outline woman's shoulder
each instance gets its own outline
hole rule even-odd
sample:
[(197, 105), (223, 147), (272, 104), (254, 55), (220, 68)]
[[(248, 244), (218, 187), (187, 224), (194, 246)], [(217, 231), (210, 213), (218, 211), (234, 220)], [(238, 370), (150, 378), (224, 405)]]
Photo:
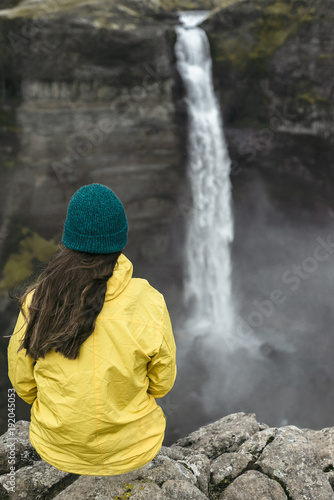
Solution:
[(153, 326), (153, 324), (160, 328), (166, 307), (165, 300), (163, 294), (150, 284), (147, 279), (139, 278), (132, 278), (130, 286), (131, 288), (130, 292), (132, 296), (134, 296), (137, 303), (136, 311), (138, 315), (149, 321)]
[(32, 300), (35, 290), (35, 288), (34, 288), (28, 292), (24, 299), (23, 306), (24, 313), (27, 314), (28, 311), (31, 304)]
[(152, 300), (158, 305), (164, 306), (165, 302), (163, 294), (151, 285), (147, 279), (141, 278), (132, 278), (130, 284), (130, 285), (134, 291), (135, 289), (138, 295), (138, 299), (145, 300), (149, 298), (151, 302)]
[(142, 322), (160, 327), (166, 306), (164, 296), (145, 279), (141, 278), (131, 278), (128, 284), (119, 295), (112, 300), (107, 300), (101, 313), (99, 319), (101, 320), (112, 317), (116, 314), (118, 318), (127, 316), (129, 321)]

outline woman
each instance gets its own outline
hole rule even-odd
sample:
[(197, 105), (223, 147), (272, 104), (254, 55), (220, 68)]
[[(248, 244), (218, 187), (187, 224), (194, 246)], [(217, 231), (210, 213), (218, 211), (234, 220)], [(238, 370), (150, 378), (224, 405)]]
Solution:
[(166, 420), (162, 410), (155, 400), (166, 395), (173, 386), (176, 377), (175, 344), (169, 315), (163, 296), (144, 279), (132, 278), (133, 266), (122, 251), (127, 243), (127, 219), (122, 203), (108, 187), (98, 184), (80, 187), (70, 201), (62, 239), (64, 245), (42, 274), (36, 284), (28, 288), (20, 300), (20, 314), (8, 348), (9, 378), (18, 395), (31, 405), (30, 441), (41, 457), (48, 463), (61, 470), (82, 475), (111, 475), (124, 473), (141, 467), (153, 459), (160, 449), (163, 442)]

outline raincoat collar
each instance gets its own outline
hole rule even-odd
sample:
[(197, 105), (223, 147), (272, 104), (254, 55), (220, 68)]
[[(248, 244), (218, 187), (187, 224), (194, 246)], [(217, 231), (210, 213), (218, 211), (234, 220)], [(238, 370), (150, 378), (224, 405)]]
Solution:
[(122, 252), (118, 258), (117, 263), (114, 269), (113, 275), (109, 279), (107, 283), (107, 290), (105, 298), (108, 300), (113, 299), (119, 295), (129, 283), (132, 277), (133, 271), (133, 266), (130, 260), (129, 260)]

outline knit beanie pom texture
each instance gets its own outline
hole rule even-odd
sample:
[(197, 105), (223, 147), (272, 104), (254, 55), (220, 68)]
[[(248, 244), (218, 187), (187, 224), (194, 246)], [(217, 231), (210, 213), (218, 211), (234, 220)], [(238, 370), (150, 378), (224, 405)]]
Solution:
[(74, 194), (70, 201), (66, 218), (62, 240), (64, 245), (70, 249), (83, 252), (101, 254), (113, 253), (121, 250), (127, 245), (127, 240), (128, 224), (124, 208), (120, 200), (111, 189), (106, 186), (95, 183), (94, 184), (83, 186)]

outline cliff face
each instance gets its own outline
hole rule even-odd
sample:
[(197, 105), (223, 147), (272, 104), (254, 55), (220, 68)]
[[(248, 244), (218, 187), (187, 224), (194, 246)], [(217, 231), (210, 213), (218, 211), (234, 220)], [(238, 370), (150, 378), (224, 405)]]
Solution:
[[(29, 442), (29, 422), (21, 421), (16, 423), (14, 438), (11, 439), (8, 432), (0, 438), (0, 493), (2, 500), (26, 499), (43, 500), (51, 499), (64, 500), (106, 498), (116, 500), (124, 498), (140, 499), (171, 500), (248, 500), (252, 499), (271, 500), (333, 500), (334, 476), (333, 471), (334, 451), (333, 446), (334, 428), (315, 431), (290, 426), (272, 428), (257, 421), (254, 414), (239, 413), (227, 416), (192, 433), (169, 447), (164, 446), (156, 457), (141, 469), (119, 476), (80, 476), (60, 471), (41, 459)], [(8, 456), (12, 459), (16, 466), (8, 464)], [(10, 467), (14, 467), (10, 476)]]
[[(333, 170), (330, 162), (333, 146), (333, 39), (331, 32), (333, 9), (330, 0), (281, 2), (272, 0), (258, 0), (176, 1), (160, 0), (115, 2), (74, 0), (44, 1), (28, 0), (13, 8), (1, 11), (1, 66), (3, 70), (1, 118), (1, 200), (0, 251), (6, 266), (0, 285), (0, 290), (7, 290), (21, 279), (29, 275), (38, 252), (30, 246), (23, 259), (16, 256), (19, 246), (27, 247), (26, 234), (42, 239), (49, 249), (42, 257), (48, 258), (66, 212), (67, 200), (79, 185), (95, 181), (110, 184), (122, 199), (129, 215), (131, 236), (127, 251), (137, 264), (138, 273), (147, 272), (141, 265), (143, 254), (151, 274), (161, 282), (180, 282), (183, 233), (182, 203), (189, 198), (185, 169), (186, 157), (186, 111), (183, 99), (183, 87), (175, 68), (174, 46), (177, 9), (211, 9), (210, 17), (202, 24), (210, 39), (215, 87), (220, 100), (233, 164), (232, 173), (236, 219), (245, 215), (240, 198), (252, 181), (249, 176), (255, 170), (274, 204), (298, 209), (300, 200), (305, 208), (327, 209), (333, 205)], [(234, 250), (239, 251), (238, 234)]]
[[(168, 244), (163, 248), (160, 238), (169, 231), (169, 226), (177, 214), (175, 209), (177, 196), (182, 191), (184, 180), (182, 160), (184, 149), (178, 133), (172, 93), (174, 79), (170, 70), (173, 54), (169, 37), (174, 35), (168, 24), (155, 21), (157, 14), (154, 2), (113, 3), (110, 10), (110, 2), (71, 2), (59, 2), (56, 11), (46, 2), (44, 14), (38, 2), (25, 2), (23, 6), (3, 14), (4, 37), (1, 44), (5, 47), (3, 62), (6, 72), (5, 90), (7, 97), (12, 92), (12, 107), (4, 106), (6, 136), (2, 142), (4, 151), (2, 195), (4, 202), (2, 231), (5, 235), (11, 224), (11, 241), (7, 240), (4, 250), (6, 258), (24, 240), (23, 229), (27, 228), (49, 241), (59, 233), (59, 225), (64, 219), (69, 198), (80, 185), (96, 181), (111, 185), (124, 203), (129, 217), (131, 238), (137, 244), (128, 247), (129, 256), (139, 261), (148, 246), (153, 258), (168, 251)], [(12, 267), (8, 259), (0, 288), (7, 289), (15, 283)], [(29, 274), (28, 264), (21, 262), (21, 277)]]
[(296, 0), (288, 4), (271, 0), (234, 0), (177, 2), (162, 0), (116, 2), (104, 1), (84, 2), (77, 0), (39, 2), (30, 0), (1, 13), (1, 66), (3, 70), (1, 118), (1, 200), (0, 252), (6, 265), (0, 288), (5, 291), (30, 273), (34, 259), (41, 260), (33, 247), (19, 259), (16, 255), (20, 245), (27, 248), (26, 233), (47, 241), (49, 250), (41, 257), (48, 258), (66, 212), (67, 200), (79, 185), (95, 181), (110, 184), (122, 199), (129, 215), (131, 236), (127, 251), (137, 264), (139, 274), (148, 270), (141, 267), (141, 260), (151, 255), (148, 272), (163, 282), (170, 276), (180, 283), (183, 223), (182, 202), (190, 198), (185, 172), (186, 154), (186, 111), (183, 99), (183, 87), (175, 68), (174, 52), (176, 9), (211, 8), (211, 15), (202, 25), (210, 39), (215, 87), (220, 100), (233, 164), (232, 173), (236, 218), (245, 209), (239, 202), (255, 168), (273, 202), (279, 206), (296, 208), (295, 199), (309, 209), (332, 207), (334, 179), (330, 161), (333, 147), (333, 39), (331, 32), (333, 8), (329, 0), (316, 3)]
[[(6, 293), (17, 283), (29, 276), (38, 261), (47, 261), (57, 248), (56, 238), (60, 233), (70, 196), (81, 185), (93, 182), (100, 182), (111, 186), (124, 203), (129, 220), (130, 234), (126, 254), (135, 264), (136, 275), (163, 281), (167, 284), (164, 292), (168, 294), (168, 284), (180, 282), (180, 255), (171, 251), (175, 238), (180, 252), (182, 245), (182, 216), (178, 208), (178, 197), (186, 191), (184, 160), (186, 144), (182, 122), (183, 114), (175, 112), (175, 75), (173, 69), (173, 41), (175, 37), (170, 21), (175, 21), (175, 14), (166, 15), (166, 20), (159, 20), (162, 8), (158, 2), (63, 2), (54, 3), (25, 2), (20, 7), (1, 12), (1, 64), (5, 78), (2, 83), (1, 128), (1, 195), (0, 250), (4, 266), (0, 287), (3, 307), (3, 330), (8, 335), (13, 325), (13, 312), (8, 309)], [(170, 296), (172, 302), (176, 290)]]
[[(210, 40), (215, 88), (220, 100), (231, 158), (235, 225), (235, 238), (232, 251), (236, 293), (245, 298), (240, 312), (245, 319), (254, 307), (254, 301), (247, 298), (267, 299), (274, 288), (285, 291), (286, 287), (283, 277), (293, 264), (301, 263), (313, 253), (317, 236), (328, 238), (332, 230), (334, 182), (332, 163), (334, 147), (333, 121), (334, 103), (333, 59), (334, 39), (332, 34), (333, 4), (328, 0), (283, 2), (276, 0), (241, 0), (223, 8), (216, 8), (202, 25)], [(269, 328), (287, 330), (291, 339), (292, 331), (298, 321), (302, 331), (307, 332), (305, 304), (314, 304), (312, 317), (316, 324), (315, 330), (321, 335), (330, 325), (321, 321), (320, 314), (325, 316), (324, 305), (313, 297), (319, 283), (313, 282), (313, 291), (305, 283), (312, 281), (306, 272), (301, 278), (305, 290), (297, 293), (284, 307), (284, 311)], [(326, 274), (331, 273), (332, 263), (322, 271), (319, 266), (316, 271), (325, 285), (320, 293), (324, 296), (332, 291), (327, 289)]]
[[(175, 238), (182, 248), (182, 217), (177, 204), (178, 196), (185, 191), (185, 171), (183, 161), (186, 148), (179, 115), (175, 112), (173, 92), (174, 74), (172, 70), (174, 32), (168, 20), (159, 21), (159, 2), (96, 2), (60, 1), (53, 2), (25, 2), (21, 7), (1, 12), (0, 58), (2, 95), (0, 106), (0, 199), (0, 257), (3, 264), (0, 279), (1, 326), (2, 335), (11, 335), (17, 313), (15, 304), (10, 303), (6, 292), (33, 272), (39, 262), (47, 261), (55, 252), (70, 197), (83, 184), (98, 182), (111, 186), (123, 202), (128, 215), (130, 232), (126, 254), (134, 263), (135, 275), (145, 277), (158, 286), (154, 276), (166, 284), (164, 291), (172, 303), (178, 300), (176, 283), (180, 283), (180, 257), (170, 249)], [(1, 390), (7, 387), (5, 356), (6, 340), (1, 339)], [(2, 407), (0, 413), (2, 426), (5, 420)]]
[(275, 190), (278, 196), (284, 184), (295, 185), (295, 177), (300, 179), (302, 195), (306, 197), (307, 185), (317, 186), (315, 194), (322, 196), (324, 202), (333, 206), (333, 171), (329, 159), (333, 149), (333, 58), (334, 40), (332, 34), (333, 5), (327, 0), (316, 2), (300, 1), (284, 2), (272, 0), (248, 1), (244, 0), (224, 9), (216, 9), (202, 25), (210, 38), (216, 89), (219, 94), (231, 151), (234, 161), (234, 173), (257, 166), (271, 177), (270, 184), (278, 183)]

